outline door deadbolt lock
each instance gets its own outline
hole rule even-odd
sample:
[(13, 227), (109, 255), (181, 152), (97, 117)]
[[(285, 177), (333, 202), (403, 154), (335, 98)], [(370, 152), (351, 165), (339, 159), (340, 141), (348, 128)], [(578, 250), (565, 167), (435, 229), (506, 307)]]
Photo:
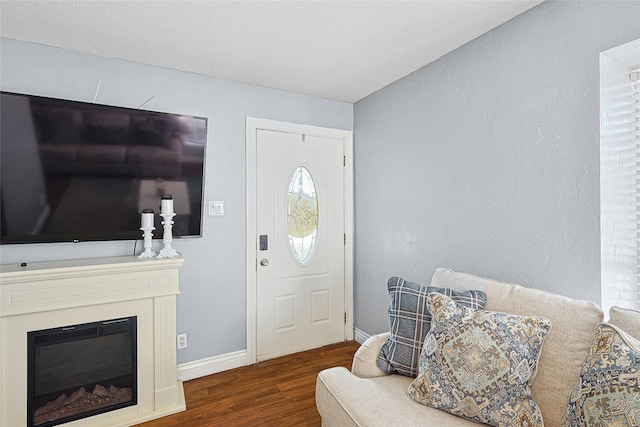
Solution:
[(269, 261), (266, 259), (262, 259), (260, 262), (261, 267), (262, 266), (266, 266), (265, 267), (269, 265)]
[(259, 238), (259, 249), (260, 251), (264, 251), (268, 250), (268, 235), (260, 235)]

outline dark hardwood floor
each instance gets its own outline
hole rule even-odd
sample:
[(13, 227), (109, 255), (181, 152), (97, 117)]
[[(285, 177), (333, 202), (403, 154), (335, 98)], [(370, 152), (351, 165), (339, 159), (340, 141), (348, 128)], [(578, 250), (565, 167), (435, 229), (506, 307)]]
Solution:
[(184, 383), (187, 411), (137, 425), (141, 427), (193, 427), (236, 426), (320, 426), (321, 421), (315, 405), (315, 383), (318, 372), (326, 368), (336, 366), (344, 366), (350, 369), (353, 356), (359, 345), (356, 341), (348, 341), (259, 363), (192, 380)]

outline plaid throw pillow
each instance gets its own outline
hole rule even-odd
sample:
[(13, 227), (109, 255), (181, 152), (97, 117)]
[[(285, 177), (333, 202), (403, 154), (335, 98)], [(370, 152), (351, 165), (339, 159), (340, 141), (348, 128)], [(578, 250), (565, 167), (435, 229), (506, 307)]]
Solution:
[(483, 309), (486, 301), (486, 296), (483, 291), (473, 290), (458, 292), (450, 289), (421, 285), (406, 281), (397, 277), (391, 277), (387, 285), (391, 302), (389, 308), (390, 336), (383, 345), (376, 361), (378, 367), (384, 371), (412, 377), (417, 376), (420, 355), (424, 340), (431, 327), (431, 314), (427, 308), (426, 297), (430, 292), (436, 292), (446, 295), (458, 303), (473, 309)]

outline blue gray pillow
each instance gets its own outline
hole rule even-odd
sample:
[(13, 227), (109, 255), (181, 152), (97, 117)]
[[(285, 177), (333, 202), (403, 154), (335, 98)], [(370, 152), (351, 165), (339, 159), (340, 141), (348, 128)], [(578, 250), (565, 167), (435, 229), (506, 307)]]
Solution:
[(393, 277), (388, 280), (387, 286), (390, 298), (389, 316), (390, 330), (390, 336), (383, 345), (376, 361), (377, 365), (381, 370), (391, 373), (395, 373), (415, 378), (418, 374), (419, 360), (424, 340), (431, 327), (431, 314), (427, 307), (426, 298), (429, 293), (436, 292), (443, 294), (460, 304), (473, 309), (483, 309), (486, 301), (486, 294), (478, 290), (472, 290), (460, 292), (449, 289), (422, 285), (406, 281), (398, 277)]
[(615, 326), (603, 322), (597, 328), (596, 335), (582, 369), (580, 377), (570, 397), (562, 423), (562, 427), (585, 426), (614, 426), (629, 427), (638, 425), (640, 403), (640, 342)]

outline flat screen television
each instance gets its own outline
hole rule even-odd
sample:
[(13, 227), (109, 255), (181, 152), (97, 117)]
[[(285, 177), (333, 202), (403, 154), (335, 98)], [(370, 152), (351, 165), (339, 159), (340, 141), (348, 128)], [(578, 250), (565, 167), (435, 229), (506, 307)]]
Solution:
[(163, 238), (160, 214), (161, 196), (171, 194), (174, 201), (173, 237), (201, 237), (205, 150), (207, 130), (207, 118), (103, 105), (0, 91), (0, 231), (2, 244), (48, 242), (78, 242), (87, 241), (141, 239), (141, 210), (152, 209), (156, 212), (154, 238)]

